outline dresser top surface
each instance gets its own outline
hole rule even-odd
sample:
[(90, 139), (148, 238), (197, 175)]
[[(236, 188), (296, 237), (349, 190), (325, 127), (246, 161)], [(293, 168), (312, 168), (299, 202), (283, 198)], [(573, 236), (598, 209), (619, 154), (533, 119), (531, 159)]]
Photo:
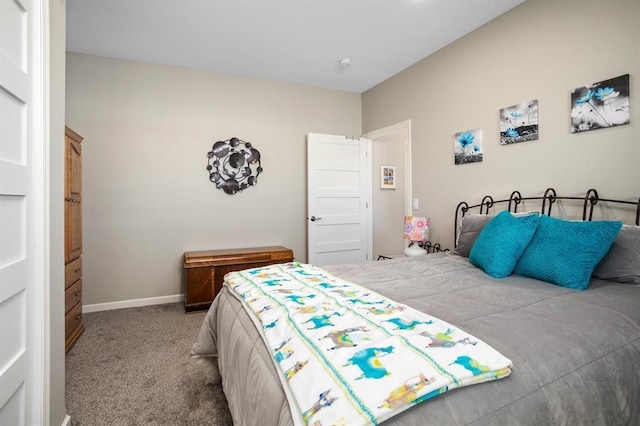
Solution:
[(281, 246), (268, 246), (264, 247), (241, 248), (231, 249), (216, 250), (184, 252), (184, 259), (185, 267), (200, 265), (212, 262), (216, 263), (221, 262), (230, 262), (242, 260), (250, 261), (253, 259), (257, 260), (278, 259), (285, 257), (293, 257), (293, 253), (291, 249)]

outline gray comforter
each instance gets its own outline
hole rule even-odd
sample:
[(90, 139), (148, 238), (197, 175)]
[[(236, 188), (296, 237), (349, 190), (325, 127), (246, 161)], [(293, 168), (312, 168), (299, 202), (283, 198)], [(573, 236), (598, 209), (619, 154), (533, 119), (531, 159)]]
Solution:
[[(593, 280), (588, 291), (575, 291), (532, 279), (514, 276), (503, 279), (494, 279), (469, 263), (466, 258), (447, 254), (436, 254), (421, 257), (325, 267), (329, 273), (366, 286), (388, 297), (451, 323), (491, 345), (513, 362), (513, 373), (507, 378), (453, 390), (420, 404), (385, 422), (390, 425), (461, 425), (466, 424), (489, 425), (512, 424), (545, 425), (617, 425), (640, 424), (640, 286)], [(293, 423), (287, 402), (270, 354), (240, 303), (225, 287), (218, 296), (206, 317), (191, 356), (208, 358), (218, 367), (235, 425), (289, 425)]]

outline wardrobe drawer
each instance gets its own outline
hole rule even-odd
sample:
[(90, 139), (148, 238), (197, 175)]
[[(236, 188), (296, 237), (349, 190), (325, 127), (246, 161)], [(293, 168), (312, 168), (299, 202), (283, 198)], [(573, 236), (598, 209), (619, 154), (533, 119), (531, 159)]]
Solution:
[(82, 279), (79, 279), (73, 284), (65, 290), (65, 313), (68, 313), (77, 303), (81, 301), (82, 297)]
[(67, 288), (76, 282), (82, 275), (82, 259), (83, 258), (79, 257), (65, 265), (65, 288)]
[(76, 303), (72, 308), (65, 316), (65, 338), (67, 338), (75, 332), (78, 328), (82, 326), (82, 303)]

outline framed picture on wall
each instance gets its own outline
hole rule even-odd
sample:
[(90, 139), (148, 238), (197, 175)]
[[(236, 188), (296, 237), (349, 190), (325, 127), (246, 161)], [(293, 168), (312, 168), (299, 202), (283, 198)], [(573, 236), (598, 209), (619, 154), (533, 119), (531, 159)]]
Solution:
[(396, 189), (396, 166), (392, 165), (381, 165), (381, 178), (380, 189)]
[(617, 77), (574, 89), (571, 94), (571, 132), (576, 133), (623, 125), (630, 124), (630, 78), (629, 74)]
[(459, 132), (454, 135), (454, 162), (456, 165), (483, 161), (482, 142), (482, 128)]
[(500, 110), (500, 136), (501, 144), (504, 145), (536, 140), (539, 138), (538, 133), (538, 100), (533, 100), (504, 108)]

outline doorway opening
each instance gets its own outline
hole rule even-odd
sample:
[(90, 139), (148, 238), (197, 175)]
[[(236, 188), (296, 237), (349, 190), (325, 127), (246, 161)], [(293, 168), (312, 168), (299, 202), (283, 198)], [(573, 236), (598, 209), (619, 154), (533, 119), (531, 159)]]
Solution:
[[(406, 245), (403, 236), (403, 223), (405, 215), (411, 215), (412, 210), (411, 131), (411, 121), (407, 120), (400, 123), (364, 134), (364, 137), (372, 141), (372, 209), (373, 259), (382, 254), (389, 254), (402, 253)], [(385, 185), (384, 178), (384, 170), (390, 168), (385, 166), (393, 166), (394, 180), (394, 185)]]

